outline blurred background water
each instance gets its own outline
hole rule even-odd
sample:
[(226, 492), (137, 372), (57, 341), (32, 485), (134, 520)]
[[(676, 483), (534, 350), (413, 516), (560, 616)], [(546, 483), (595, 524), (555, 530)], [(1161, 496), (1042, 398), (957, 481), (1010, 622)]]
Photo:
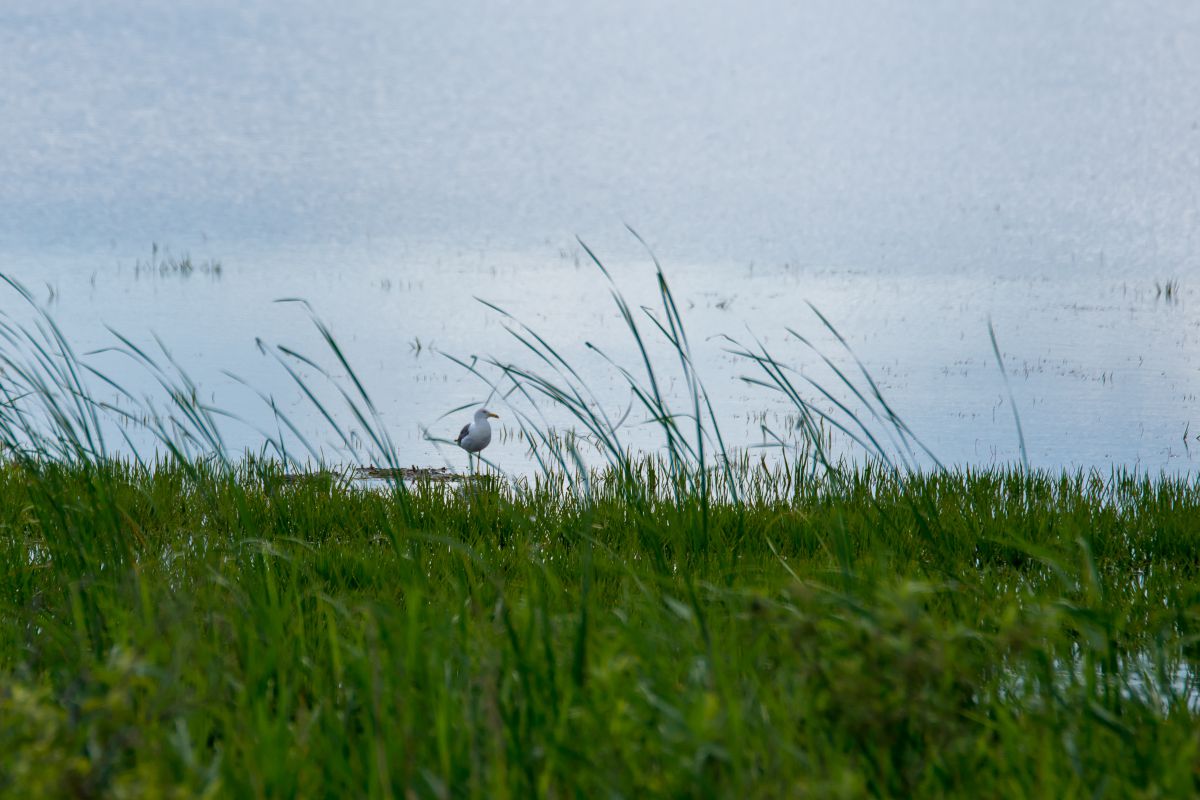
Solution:
[[(839, 327), (903, 417), (943, 460), (964, 465), (1010, 462), (1019, 457), (1011, 413), (986, 329), (994, 321), (1033, 463), (1042, 466), (1193, 470), (1200, 422), (1200, 5), (1186, 0), (1067, 2), (922, 2), (581, 3), (190, 2), (7, 0), (0, 9), (0, 270), (29, 286), (83, 351), (111, 344), (106, 324), (143, 343), (156, 333), (216, 404), (266, 426), (262, 401), (225, 374), (235, 373), (271, 395), (317, 436), (323, 424), (289, 381), (255, 346), (256, 337), (314, 352), (319, 343), (302, 310), (274, 299), (303, 296), (332, 328), (375, 399), (407, 463), (460, 462), (425, 439), (424, 431), (451, 439), (466, 415), (438, 418), (460, 404), (489, 401), (487, 387), (440, 354), (525, 359), (480, 297), (499, 304), (546, 335), (583, 366), (606, 404), (623, 409), (629, 393), (583, 344), (589, 340), (634, 366), (632, 343), (576, 235), (596, 250), (635, 304), (654, 300), (652, 264), (623, 223), (642, 233), (662, 261), (681, 302), (707, 386), (735, 445), (762, 443), (761, 425), (788, 426), (787, 404), (739, 380), (751, 367), (727, 353), (717, 334), (762, 338), (778, 357), (808, 371), (818, 362), (784, 334), (790, 325), (833, 351), (834, 343), (805, 305), (812, 301)], [(189, 275), (147, 269), (153, 249), (222, 268)], [(94, 363), (124, 383), (144, 380), (124, 359), (100, 353)], [(505, 439), (490, 452), (503, 465), (523, 463), (523, 443)], [(230, 427), (233, 447), (257, 447), (252, 427)], [(20, 304), (10, 292), (0, 304), (12, 314)]]

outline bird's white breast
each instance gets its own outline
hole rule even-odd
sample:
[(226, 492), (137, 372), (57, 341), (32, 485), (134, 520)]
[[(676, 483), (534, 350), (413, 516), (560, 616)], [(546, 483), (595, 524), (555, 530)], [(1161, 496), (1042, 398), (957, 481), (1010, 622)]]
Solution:
[(483, 449), (490, 443), (491, 437), (491, 428), (486, 419), (480, 422), (473, 422), (469, 427), (467, 435), (461, 440), (460, 445), (463, 449), (469, 452), (476, 452)]

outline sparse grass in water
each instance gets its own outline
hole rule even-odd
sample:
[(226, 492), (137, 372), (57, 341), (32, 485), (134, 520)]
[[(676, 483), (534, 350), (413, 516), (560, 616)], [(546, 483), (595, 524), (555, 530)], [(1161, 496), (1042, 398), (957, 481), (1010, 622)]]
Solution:
[(164, 277), (169, 276), (190, 277), (194, 272), (217, 279), (222, 276), (223, 268), (220, 262), (212, 260), (193, 261), (190, 255), (175, 256), (155, 243), (152, 246), (151, 258), (147, 261), (138, 260), (134, 266), (135, 278), (143, 275)]
[(1179, 296), (1179, 283), (1178, 279), (1169, 279), (1162, 282), (1155, 281), (1156, 299), (1160, 298), (1170, 302), (1175, 302)]
[[(98, 434), (106, 407), (90, 399), (88, 374), (46, 315), (39, 333), (5, 322), (0, 416), (0, 794), (11, 796), (198, 796), (616, 797), (1193, 796), (1200, 787), (1197, 660), (1200, 605), (1200, 483), (1135, 475), (1052, 474), (1025, 469), (911, 470), (922, 448), (865, 372), (836, 369), (839, 391), (799, 375), (759, 345), (741, 346), (758, 384), (795, 398), (804, 442), (782, 459), (726, 452), (661, 269), (661, 309), (645, 319), (613, 295), (639, 343), (644, 328), (671, 341), (689, 394), (679, 412), (661, 390), (662, 369), (641, 345), (642, 370), (620, 372), (664, 435), (661, 456), (638, 456), (622, 446), (621, 421), (601, 411), (578, 372), (540, 335), (511, 321), (541, 366), (464, 363), (511, 398), (523, 437), (543, 447), (545, 470), (526, 482), (493, 478), (452, 485), (430, 474), (389, 472), (390, 484), (370, 490), (329, 468), (300, 477), (282, 432), (268, 460), (225, 456), (216, 410), (203, 407), (181, 371), (124, 341), (170, 396), (151, 419), (166, 451), (158, 459), (119, 460)], [(339, 391), (380, 468), (401, 469), (373, 405), (327, 329), (320, 330), (349, 380)], [(534, 395), (564, 404), (608, 459), (606, 467), (583, 470), (572, 442), (538, 425)], [(856, 438), (870, 457), (849, 467), (828, 454), (830, 429)], [(352, 440), (315, 388), (296, 378), (343, 442)], [(285, 369), (316, 360), (263, 344)]]

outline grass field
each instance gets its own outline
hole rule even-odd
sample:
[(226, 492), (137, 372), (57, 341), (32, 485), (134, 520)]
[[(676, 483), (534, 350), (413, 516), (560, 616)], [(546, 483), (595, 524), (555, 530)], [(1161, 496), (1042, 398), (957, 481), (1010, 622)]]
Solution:
[[(727, 452), (662, 273), (662, 304), (649, 331), (670, 343), (686, 403), (673, 407), (634, 311), (613, 293), (644, 362), (640, 371), (618, 367), (642, 416), (662, 429), (657, 455), (632, 455), (578, 373), (545, 339), (509, 318), (538, 367), (459, 362), (495, 390), (540, 468), (532, 478), (362, 485), (325, 470), (303, 475), (282, 434), (255, 460), (224, 453), (217, 416), (175, 364), (120, 341), (166, 391), (164, 405), (121, 406), (97, 400), (88, 380), (122, 388), (86, 368), (43, 311), (28, 326), (0, 318), (0, 796), (18, 797), (1192, 797), (1200, 790), (1200, 481), (1132, 474), (1055, 474), (1015, 466), (975, 472), (941, 466), (893, 411), (862, 364), (830, 365), (835, 383), (825, 386), (782, 365), (760, 346), (729, 345), (755, 372), (747, 381), (792, 400), (800, 443), (762, 461)], [(381, 467), (399, 462), (369, 396), (325, 327), (333, 363), (350, 377), (335, 386), (355, 429), (346, 431), (298, 374), (296, 384), (330, 423), (334, 440), (367, 442)], [(149, 462), (111, 451), (102, 434), (113, 419), (157, 435), (160, 456)], [(539, 423), (537, 401), (566, 410), (603, 465), (589, 469), (576, 448)], [(271, 351), (285, 369), (334, 374), (311, 358), (280, 348)], [(857, 461), (838, 462), (829, 447), (833, 434), (861, 448)]]
[[(270, 465), (244, 464), (237, 472), (163, 463), (152, 471), (126, 466), (8, 463), (0, 471), (0, 786), (7, 796), (626, 796), (1190, 796), (1200, 786), (1200, 732), (1194, 664), (1200, 607), (1200, 489), (1195, 484), (986, 472), (897, 479), (885, 471), (859, 470), (838, 481), (778, 473), (742, 475), (745, 501), (739, 505), (655, 498), (615, 477), (583, 502), (553, 486), (518, 492), (495, 481), (364, 491), (327, 474), (294, 480)], [(642, 462), (637, 488), (655, 481)]]

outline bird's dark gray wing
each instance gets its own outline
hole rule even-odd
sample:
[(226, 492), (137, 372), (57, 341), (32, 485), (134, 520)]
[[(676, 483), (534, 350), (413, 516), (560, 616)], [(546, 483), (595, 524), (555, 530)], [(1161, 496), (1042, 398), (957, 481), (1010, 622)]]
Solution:
[(468, 435), (470, 427), (470, 422), (466, 425), (465, 425), (455, 440), (456, 444), (461, 444), (462, 440)]

